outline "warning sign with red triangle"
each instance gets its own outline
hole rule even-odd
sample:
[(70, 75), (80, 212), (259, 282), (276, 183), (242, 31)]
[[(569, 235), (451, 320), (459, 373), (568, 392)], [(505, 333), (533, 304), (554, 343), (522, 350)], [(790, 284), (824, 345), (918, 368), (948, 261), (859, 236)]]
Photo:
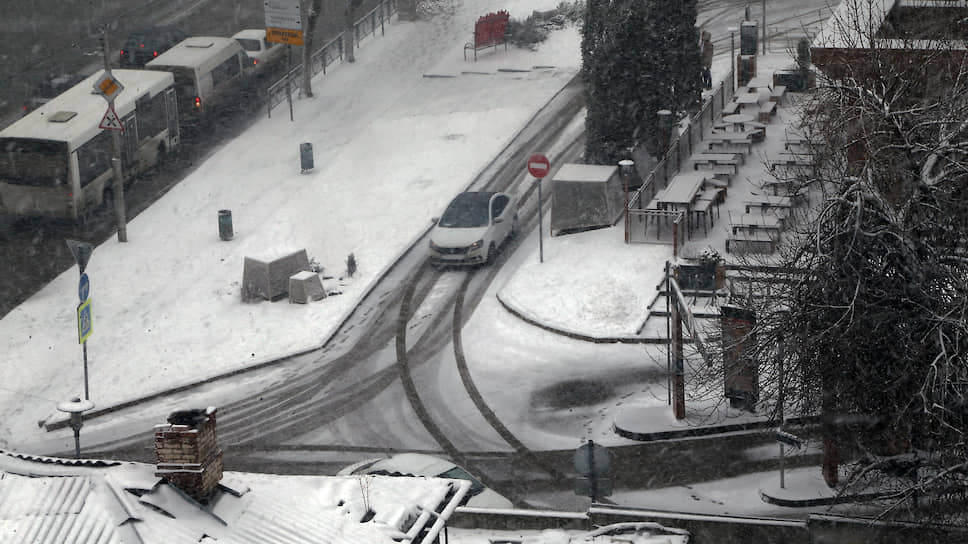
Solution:
[(124, 128), (118, 116), (111, 105), (109, 106), (99, 125), (99, 128), (109, 130), (124, 131)]

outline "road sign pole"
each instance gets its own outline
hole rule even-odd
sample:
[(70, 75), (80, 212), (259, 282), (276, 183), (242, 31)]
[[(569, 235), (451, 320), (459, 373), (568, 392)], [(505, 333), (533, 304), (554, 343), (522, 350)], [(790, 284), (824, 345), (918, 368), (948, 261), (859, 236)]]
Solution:
[(88, 365), (88, 361), (86, 345), (86, 341), (82, 343), (83, 351), (83, 358), (84, 380), (84, 386), (85, 400), (90, 400), (89, 393)]
[(598, 476), (595, 464), (595, 459), (594, 451), (595, 445), (592, 439), (588, 441), (588, 461), (590, 469), (589, 480), (590, 478), (590, 494), (591, 502), (593, 503), (597, 502), (598, 490)]
[(542, 209), (543, 205), (542, 192), (542, 179), (537, 177), (538, 189), (538, 208), (539, 224), (538, 228), (539, 232), (539, 262), (543, 264), (543, 216)]
[(286, 44), (287, 52), (287, 73), (285, 78), (286, 86), (286, 92), (290, 117), (290, 121), (293, 122), (294, 118), (291, 85), (291, 79), (292, 65), (291, 44)]
[(539, 224), (538, 228), (539, 232), (539, 262), (543, 263), (543, 217), (542, 210), (543, 206), (542, 189), (542, 180), (547, 175), (550, 170), (550, 162), (547, 157), (541, 154), (533, 154), (528, 158), (527, 167), (529, 174), (536, 178), (538, 186), (538, 208)]
[(78, 285), (78, 295), (80, 302), (77, 307), (77, 311), (79, 342), (82, 344), (83, 362), (85, 400), (90, 400), (89, 393), (88, 361), (86, 341), (91, 332), (92, 323), (91, 320), (91, 307), (89, 298), (90, 290), (90, 283), (86, 273), (82, 273)]
[[(118, 242), (127, 242), (126, 223), (126, 214), (124, 192), (124, 184), (121, 160), (121, 136), (119, 131), (112, 130), (112, 157), (114, 198), (115, 210), (118, 227)], [(106, 28), (102, 28), (101, 37), (105, 75), (111, 75), (110, 59)], [(114, 111), (114, 94), (107, 98), (110, 111)]]

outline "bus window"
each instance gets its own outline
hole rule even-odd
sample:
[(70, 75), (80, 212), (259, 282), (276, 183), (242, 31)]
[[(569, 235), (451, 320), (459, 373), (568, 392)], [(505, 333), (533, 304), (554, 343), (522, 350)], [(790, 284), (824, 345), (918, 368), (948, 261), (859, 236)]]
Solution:
[(217, 88), (217, 87), (239, 75), (241, 71), (241, 64), (238, 56), (231, 56), (212, 70), (212, 75), (213, 87)]
[(108, 131), (103, 131), (77, 149), (78, 168), (81, 187), (85, 186), (111, 168), (112, 148), (112, 140)]
[(0, 142), (0, 182), (39, 187), (55, 187), (68, 181), (68, 155), (66, 143), (62, 142), (4, 138)]
[(136, 107), (137, 115), (137, 123), (139, 138), (142, 141), (157, 135), (167, 128), (167, 116), (165, 100), (165, 95), (161, 93), (150, 99), (147, 94), (138, 99)]

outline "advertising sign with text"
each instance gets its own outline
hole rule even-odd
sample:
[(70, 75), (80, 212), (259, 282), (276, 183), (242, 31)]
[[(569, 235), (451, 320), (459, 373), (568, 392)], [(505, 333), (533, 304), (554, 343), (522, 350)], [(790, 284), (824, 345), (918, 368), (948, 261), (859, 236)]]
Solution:
[(301, 5), (299, 0), (265, 0), (264, 5), (265, 11), (266, 41), (294, 45), (303, 45), (303, 31)]

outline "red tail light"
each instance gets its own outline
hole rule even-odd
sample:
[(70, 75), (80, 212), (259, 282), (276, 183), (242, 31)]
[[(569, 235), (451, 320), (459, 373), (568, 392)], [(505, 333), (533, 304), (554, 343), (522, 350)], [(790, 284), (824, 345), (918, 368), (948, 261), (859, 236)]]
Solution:
[(158, 52), (156, 51), (154, 51), (152, 56), (155, 57), (159, 56), (158, 55)]

